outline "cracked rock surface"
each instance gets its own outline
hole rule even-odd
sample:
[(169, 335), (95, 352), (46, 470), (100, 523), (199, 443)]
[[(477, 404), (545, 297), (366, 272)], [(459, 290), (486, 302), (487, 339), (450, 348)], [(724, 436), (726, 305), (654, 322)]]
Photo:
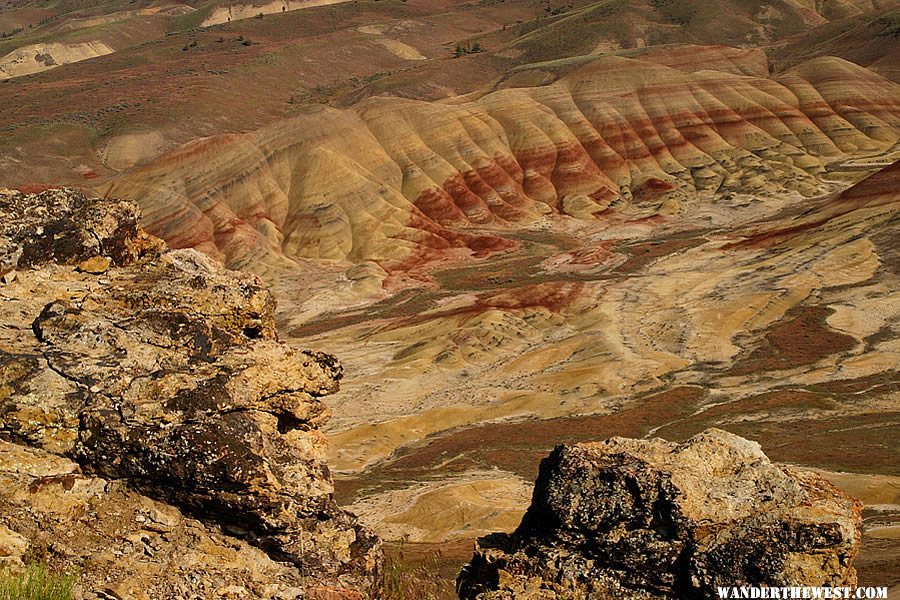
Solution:
[[(138, 226), (138, 209), (129, 203), (87, 198), (69, 190), (53, 190), (35, 195), (0, 190), (0, 313), (0, 435), (7, 443), (0, 447), (0, 476), (19, 477), (0, 490), (0, 531), (28, 540), (28, 551), (75, 563), (91, 553), (91, 543), (45, 544), (22, 511), (53, 520), (23, 494), (44, 476), (40, 466), (18, 468), (18, 445), (29, 446), (29, 463), (48, 462), (51, 477), (67, 477), (79, 489), (94, 486), (102, 502), (117, 502), (122, 511), (139, 513), (138, 504), (160, 502), (182, 518), (191, 519), (198, 536), (214, 536), (219, 526), (241, 537), (226, 543), (251, 544), (263, 551), (257, 556), (298, 590), (331, 589), (335, 595), (368, 588), (380, 563), (380, 542), (333, 502), (331, 478), (325, 460), (326, 441), (318, 428), (329, 416), (319, 398), (338, 390), (342, 367), (329, 355), (292, 349), (277, 339), (273, 317), (275, 301), (256, 276), (226, 270), (194, 250), (170, 250)], [(188, 597), (229, 597), (197, 583), (189, 577), (179, 581)], [(142, 566), (137, 561), (119, 569), (119, 578), (140, 583)], [(247, 585), (249, 597), (274, 597)], [(139, 585), (122, 597), (142, 597)], [(178, 545), (169, 543), (172, 557), (178, 557)], [(237, 562), (236, 571), (257, 568)]]
[(512, 535), (496, 534), (480, 540), (472, 560), (458, 578), (462, 598), (484, 600), (590, 598), (596, 599), (717, 598), (716, 586), (854, 586), (857, 580), (853, 564), (861, 538), (861, 504), (843, 494), (814, 472), (772, 464), (757, 444), (722, 430), (710, 429), (679, 445), (659, 439), (643, 440), (612, 438), (603, 442), (558, 447), (542, 462), (531, 505), (517, 530)]

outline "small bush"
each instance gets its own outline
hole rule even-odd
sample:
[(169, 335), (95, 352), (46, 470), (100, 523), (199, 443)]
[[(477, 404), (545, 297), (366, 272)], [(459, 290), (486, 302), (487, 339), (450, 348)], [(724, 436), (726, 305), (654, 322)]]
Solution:
[(45, 564), (31, 564), (22, 573), (13, 573), (5, 568), (0, 568), (0, 600), (71, 600), (74, 581), (74, 576), (70, 574), (61, 574), (50, 570)]
[(468, 54), (479, 53), (486, 51), (477, 40), (474, 44), (468, 43), (464, 45), (458, 43), (455, 48), (454, 57), (458, 58)]

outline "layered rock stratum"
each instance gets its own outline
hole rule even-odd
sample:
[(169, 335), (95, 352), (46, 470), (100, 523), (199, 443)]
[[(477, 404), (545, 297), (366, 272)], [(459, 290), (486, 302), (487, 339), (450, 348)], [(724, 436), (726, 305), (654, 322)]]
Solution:
[(861, 538), (861, 505), (813, 472), (772, 464), (755, 442), (712, 428), (680, 444), (663, 441), (612, 438), (604, 442), (559, 446), (542, 463), (529, 509), (514, 534), (483, 539), (458, 579), (461, 598), (482, 600), (580, 598), (605, 599), (718, 598), (718, 587), (747, 586), (855, 586), (857, 577), (853, 565)]
[(278, 340), (273, 322), (274, 299), (256, 276), (230, 272), (195, 250), (168, 251), (160, 240), (143, 232), (135, 205), (115, 200), (91, 199), (70, 190), (53, 190), (35, 195), (0, 191), (0, 258), (2, 262), (0, 356), (0, 523), (12, 560), (41, 558), (80, 572), (84, 597), (152, 598), (203, 597), (314, 598), (319, 591), (349, 598), (370, 589), (380, 564), (380, 541), (334, 504), (332, 479), (325, 461), (326, 441), (319, 429), (329, 414), (320, 397), (337, 391), (343, 370), (332, 355), (294, 350)]
[[(774, 195), (718, 195), (682, 216), (657, 222), (599, 221), (580, 229), (533, 232), (522, 250), (483, 263), (436, 270), (437, 288), (393, 296), (390, 300), (328, 313), (305, 323), (291, 312), (283, 313), (284, 330), (317, 347), (338, 351), (354, 378), (332, 399), (331, 464), (338, 471), (343, 497), (353, 499), (352, 510), (389, 540), (406, 536), (425, 543), (464, 539), (497, 530), (497, 521), (513, 528), (526, 508), (537, 463), (556, 443), (573, 443), (618, 435), (683, 440), (713, 425), (759, 441), (773, 460), (825, 469), (828, 477), (872, 506), (866, 537), (860, 573), (869, 584), (892, 583), (892, 517), (900, 506), (897, 435), (900, 380), (896, 323), (900, 312), (897, 263), (900, 167), (892, 165), (842, 191), (811, 199)], [(829, 173), (832, 181), (878, 159), (850, 159)], [(445, 518), (437, 525), (431, 515), (450, 506)], [(864, 565), (869, 559), (882, 563), (876, 573)]]
[[(377, 262), (388, 270), (404, 269), (448, 255), (484, 255), (515, 246), (501, 231), (547, 223), (552, 214), (587, 220), (616, 217), (635, 219), (680, 215), (709, 194), (818, 194), (829, 164), (845, 157), (890, 151), (900, 132), (898, 86), (868, 70), (838, 58), (824, 57), (807, 61), (779, 75), (770, 77), (764, 52), (711, 48), (621, 56), (591, 56), (566, 63), (531, 66), (530, 72), (560, 78), (547, 85), (518, 88), (515, 76), (502, 88), (474, 100), (459, 98), (435, 104), (394, 98), (371, 98), (346, 111), (314, 107), (304, 115), (248, 134), (217, 136), (192, 142), (115, 181), (113, 192), (142, 204), (148, 229), (178, 247), (195, 247), (236, 266), (284, 264), (307, 258)], [(493, 229), (490, 233), (471, 231), (472, 227)]]
[[(318, 0), (160, 0), (59, 2), (49, 4), (44, 0), (10, 0), (0, 8), (0, 69), (34, 74), (11, 78), (0, 100), (0, 177), (7, 186), (38, 184), (79, 186), (87, 178), (104, 178), (150, 160), (179, 143), (227, 131), (248, 131), (297, 112), (298, 106), (323, 102), (346, 107), (370, 96), (385, 95), (424, 100), (437, 100), (488, 88), (511, 71), (539, 63), (543, 69), (516, 77), (519, 86), (553, 81), (543, 67), (599, 54), (634, 55), (649, 47), (670, 48), (684, 44), (764, 48), (778, 72), (815, 56), (837, 55), (897, 81), (895, 38), (897, 0), (808, 1), (804, 0), (717, 0), (698, 5), (688, 0), (521, 0), (517, 2), (482, 2), (426, 0), (400, 5), (381, 2), (331, 3)], [(454, 58), (454, 48), (477, 43), (483, 51)], [(148, 134), (163, 143), (141, 147), (136, 142)], [(56, 128), (57, 136), (43, 136), (47, 126)], [(71, 63), (111, 49), (115, 52)]]

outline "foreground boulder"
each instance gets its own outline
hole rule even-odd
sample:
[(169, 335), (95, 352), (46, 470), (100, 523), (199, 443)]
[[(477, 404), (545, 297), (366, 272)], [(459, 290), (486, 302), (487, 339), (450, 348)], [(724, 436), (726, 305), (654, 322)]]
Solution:
[(14, 569), (31, 560), (46, 561), (53, 567), (78, 573), (75, 599), (167, 600), (197, 598), (207, 599), (338, 600), (360, 600), (366, 596), (345, 590), (338, 593), (333, 585), (318, 581), (316, 572), (304, 573), (293, 564), (275, 561), (246, 536), (236, 536), (212, 522), (198, 519), (173, 506), (136, 492), (124, 480), (112, 480), (86, 475), (77, 463), (42, 450), (0, 440), (0, 543), (0, 566)]
[[(90, 199), (68, 190), (52, 190), (35, 196), (0, 190), (0, 296), (3, 326), (0, 330), (0, 439), (34, 448), (30, 461), (49, 460), (46, 476), (106, 491), (105, 481), (121, 481), (138, 493), (114, 498), (123, 513), (140, 515), (140, 495), (171, 506), (176, 513), (219, 528), (262, 550), (267, 559), (292, 564), (296, 588), (369, 589), (380, 564), (380, 542), (333, 502), (333, 484), (325, 462), (326, 442), (319, 428), (329, 415), (320, 398), (337, 390), (342, 371), (333, 356), (295, 350), (278, 341), (275, 331), (273, 298), (256, 276), (228, 271), (194, 250), (170, 250), (139, 227), (137, 208), (122, 201)], [(53, 522), (44, 505), (28, 503), (28, 493), (43, 486), (22, 479), (25, 490), (17, 489), (14, 479), (0, 494), (0, 534), (32, 545), (29, 554), (74, 564), (89, 555), (97, 542), (76, 539), (87, 530), (74, 529), (66, 544), (41, 542), (38, 514)], [(180, 585), (185, 594), (213, 598), (213, 590), (189, 578)], [(0, 461), (0, 477), (4, 466), (21, 473), (17, 460)], [(141, 582), (141, 574), (120, 571), (115, 576)], [(153, 577), (166, 577), (164, 568), (142, 583), (150, 589)], [(189, 549), (169, 545), (171, 557)], [(0, 459), (11, 452), (9, 444), (0, 447)], [(70, 460), (62, 468), (53, 457)], [(31, 466), (28, 472), (40, 474), (43, 468)]]
[(665, 441), (613, 438), (605, 442), (558, 447), (542, 462), (531, 505), (517, 530), (511, 535), (496, 534), (480, 540), (470, 564), (465, 567), (458, 580), (461, 598), (483, 600), (589, 598), (716, 598), (716, 586), (765, 585), (853, 586), (857, 582), (853, 564), (861, 538), (861, 505), (812, 472), (772, 464), (756, 443), (713, 428), (679, 445)]

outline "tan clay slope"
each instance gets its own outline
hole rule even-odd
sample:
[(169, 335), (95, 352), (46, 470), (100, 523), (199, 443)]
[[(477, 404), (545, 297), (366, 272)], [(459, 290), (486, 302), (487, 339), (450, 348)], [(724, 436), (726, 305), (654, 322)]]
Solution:
[(83, 61), (111, 54), (117, 51), (163, 37), (178, 17), (194, 11), (191, 7), (182, 5), (162, 5), (149, 8), (116, 11), (112, 6), (107, 13), (103, 11), (85, 15), (80, 11), (75, 11), (68, 15), (57, 15), (53, 18), (45, 17), (47, 23), (6, 40), (0, 46), (0, 80), (9, 79), (42, 72), (64, 65)]
[(0, 80), (40, 72), (64, 64), (85, 60), (112, 53), (115, 50), (103, 41), (88, 41), (65, 44), (54, 42), (42, 44), (35, 44), (21, 47), (0, 58)]
[(619, 57), (602, 57), (546, 87), (500, 90), (472, 102), (434, 103), (375, 97), (346, 112), (322, 108), (249, 134), (212, 137), (190, 143), (117, 180), (109, 193), (140, 202), (149, 228), (177, 247), (195, 246), (235, 264), (300, 257), (381, 261), (397, 269), (455, 247), (482, 252), (505, 246), (499, 240), (450, 232), (445, 226), (490, 226), (496, 228), (543, 219), (550, 212), (586, 219), (615, 213), (637, 218), (676, 213), (706, 192), (795, 190), (812, 196), (828, 161), (884, 151), (897, 140), (900, 123), (900, 86), (840, 59), (822, 58), (807, 62), (773, 80), (711, 71), (687, 73), (649, 62)]
[(206, 19), (202, 21), (201, 26), (204, 27), (269, 14), (273, 14), (313, 7), (339, 3), (348, 0), (275, 0), (261, 4), (247, 3), (231, 4), (214, 8)]
[[(120, 5), (114, 4), (107, 10), (95, 6), (86, 16), (80, 9), (55, 15), (53, 19), (45, 17), (49, 24), (21, 36), (24, 42), (4, 53), (0, 50), (0, 80), (38, 73), (63, 65), (91, 59), (161, 38), (168, 33), (188, 29), (195, 25), (207, 27), (269, 14), (275, 14), (343, 2), (347, 0), (276, 0), (262, 4), (246, 3), (228, 4), (214, 0), (201, 6), (199, 10), (184, 3), (164, 3), (136, 10), (114, 10)], [(196, 16), (191, 19), (180, 19), (195, 12)]]

